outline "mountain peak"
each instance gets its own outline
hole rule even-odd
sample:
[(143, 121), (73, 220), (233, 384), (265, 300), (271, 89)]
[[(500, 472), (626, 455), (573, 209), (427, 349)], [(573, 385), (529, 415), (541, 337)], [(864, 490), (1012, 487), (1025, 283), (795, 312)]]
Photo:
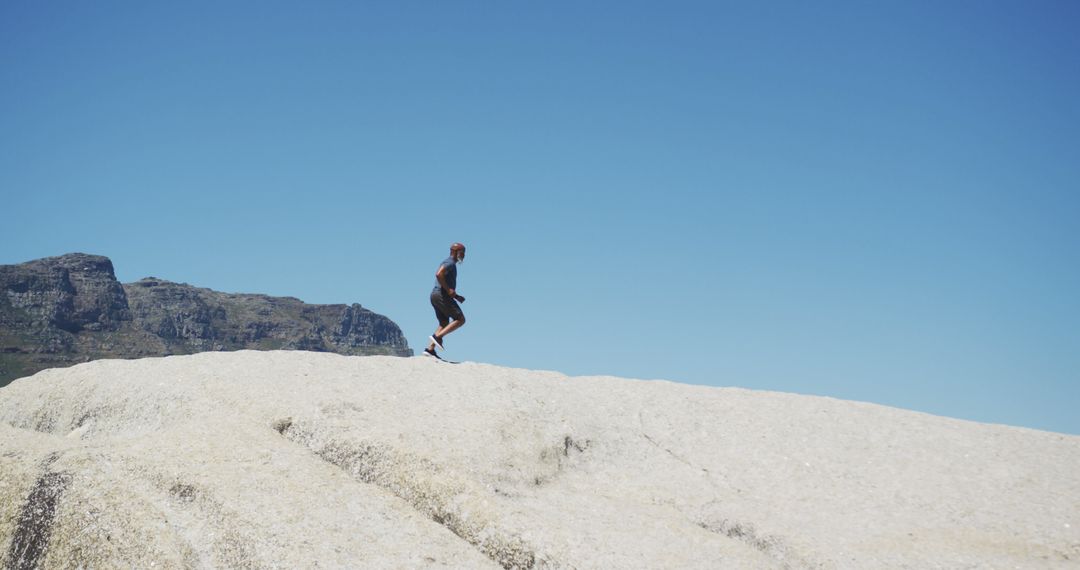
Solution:
[(101, 358), (136, 358), (149, 356), (246, 349), (294, 349), (359, 354), (385, 354), (407, 356), (412, 354), (398, 326), (386, 317), (354, 305), (309, 305), (294, 297), (275, 297), (259, 294), (230, 294), (150, 276), (131, 284), (119, 284), (110, 258), (82, 253), (72, 253), (12, 265), (0, 265), (0, 385), (45, 368), (60, 367)]

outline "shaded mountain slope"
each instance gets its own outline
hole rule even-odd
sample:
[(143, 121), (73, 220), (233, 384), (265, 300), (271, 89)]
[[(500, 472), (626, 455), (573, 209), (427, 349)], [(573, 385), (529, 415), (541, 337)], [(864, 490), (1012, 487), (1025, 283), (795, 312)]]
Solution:
[(111, 261), (107, 257), (79, 254), (67, 255), (0, 267), (0, 385), (46, 368), (67, 366), (101, 358), (134, 358), (213, 351), (293, 349), (360, 355), (379, 354), (405, 356), (412, 354), (399, 327), (392, 321), (357, 304), (311, 305), (294, 298), (249, 294), (229, 294), (151, 277), (127, 285), (116, 280)]

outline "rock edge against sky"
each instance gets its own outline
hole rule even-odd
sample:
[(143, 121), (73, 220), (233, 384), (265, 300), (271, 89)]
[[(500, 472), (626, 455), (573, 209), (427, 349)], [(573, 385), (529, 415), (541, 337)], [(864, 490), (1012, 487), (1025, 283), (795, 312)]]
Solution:
[(1069, 568), (1080, 563), (1080, 437), (957, 420), (863, 403), (808, 396), (605, 377), (582, 377), (469, 363), (449, 365), (422, 358), (358, 357), (299, 351), (242, 351), (132, 360), (102, 360), (19, 379), (0, 392), (0, 565), (198, 568), (326, 567), (683, 568)]
[(413, 355), (397, 323), (358, 304), (309, 304), (292, 297), (225, 293), (153, 277), (122, 285), (117, 279), (110, 259), (102, 256), (74, 253), (11, 265), (0, 265), (0, 386), (43, 369), (61, 367), (102, 358), (134, 358), (214, 351), (289, 349), (332, 352), (351, 355)]

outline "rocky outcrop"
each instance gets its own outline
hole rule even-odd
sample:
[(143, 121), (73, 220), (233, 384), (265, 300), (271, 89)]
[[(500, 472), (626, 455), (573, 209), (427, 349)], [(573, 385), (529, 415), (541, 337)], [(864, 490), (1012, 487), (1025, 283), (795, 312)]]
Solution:
[(6, 293), (0, 304), (7, 309), (0, 314), (0, 318), (9, 317), (0, 323), (10, 327), (19, 323), (51, 327), (68, 332), (116, 330), (126, 321), (131, 320), (124, 289), (116, 279), (111, 261), (106, 257), (81, 254), (72, 254), (64, 256), (37, 260), (22, 264), (0, 266), (0, 289)]
[(351, 357), (304, 351), (240, 351), (130, 360), (107, 360), (43, 372), (0, 389), (0, 568), (433, 568), (548, 569), (636, 568), (809, 570), (947, 568), (1076, 568), (1080, 555), (1080, 437), (955, 420), (875, 405), (809, 396), (603, 377), (581, 377), (471, 363), (450, 366), (425, 358)]
[(0, 267), (0, 385), (45, 368), (60, 367), (101, 358), (126, 358), (247, 349), (289, 349), (333, 352), (352, 355), (382, 354), (404, 356), (412, 355), (399, 327), (389, 319), (357, 305), (311, 305), (291, 297), (273, 297), (255, 294), (228, 294), (149, 276), (129, 285), (117, 282), (112, 262), (106, 257), (78, 253)]
[[(333, 352), (344, 354), (387, 354), (410, 355), (412, 351), (401, 351), (407, 345), (399, 327), (389, 319), (364, 308), (360, 304), (310, 305), (292, 297), (274, 297), (257, 294), (229, 294), (149, 277), (125, 286), (134, 324), (142, 330), (160, 337), (170, 344), (189, 348), (191, 352), (210, 350), (235, 350), (245, 348), (307, 350)], [(400, 352), (373, 351), (372, 347), (392, 347)]]

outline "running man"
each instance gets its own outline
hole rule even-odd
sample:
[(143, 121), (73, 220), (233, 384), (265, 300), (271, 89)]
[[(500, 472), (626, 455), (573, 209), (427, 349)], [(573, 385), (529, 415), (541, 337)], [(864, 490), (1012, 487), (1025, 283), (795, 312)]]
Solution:
[(439, 326), (435, 332), (429, 338), (429, 345), (424, 351), (425, 355), (440, 358), (435, 349), (444, 349), (443, 338), (465, 324), (465, 319), (458, 302), (465, 303), (465, 298), (457, 293), (456, 289), (457, 281), (457, 265), (464, 261), (466, 248), (462, 243), (453, 243), (450, 249), (450, 256), (440, 264), (435, 274), (437, 282), (430, 296), (430, 300), (438, 320)]

